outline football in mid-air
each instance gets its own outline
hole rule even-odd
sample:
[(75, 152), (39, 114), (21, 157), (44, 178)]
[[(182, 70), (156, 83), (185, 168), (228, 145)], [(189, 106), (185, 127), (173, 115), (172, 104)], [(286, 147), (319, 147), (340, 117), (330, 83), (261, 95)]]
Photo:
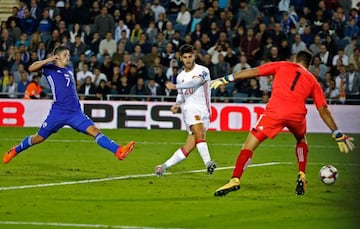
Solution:
[(333, 184), (335, 183), (337, 179), (339, 174), (337, 169), (332, 165), (326, 165), (321, 168), (319, 173), (320, 179), (323, 183), (328, 185)]

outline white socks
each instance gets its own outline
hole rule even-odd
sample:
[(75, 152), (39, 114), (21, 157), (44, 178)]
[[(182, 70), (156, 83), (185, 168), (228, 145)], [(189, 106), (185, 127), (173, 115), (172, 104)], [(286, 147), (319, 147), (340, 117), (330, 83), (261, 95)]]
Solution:
[(211, 158), (209, 152), (207, 143), (204, 141), (202, 142), (200, 142), (196, 144), (197, 149), (205, 165), (206, 167), (208, 163), (209, 162), (211, 161)]
[(168, 168), (180, 162), (186, 158), (186, 157), (183, 152), (181, 148), (180, 148), (163, 164), (167, 167), (165, 168)]

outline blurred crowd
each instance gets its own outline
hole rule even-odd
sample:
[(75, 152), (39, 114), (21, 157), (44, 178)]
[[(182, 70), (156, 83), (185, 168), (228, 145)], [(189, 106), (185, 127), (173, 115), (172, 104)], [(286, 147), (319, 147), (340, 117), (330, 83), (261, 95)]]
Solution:
[[(178, 92), (166, 90), (165, 81), (176, 82), (176, 78), (182, 67), (178, 51), (179, 47), (184, 44), (191, 44), (195, 47), (196, 62), (209, 68), (212, 79), (273, 61), (290, 60), (299, 50), (309, 50), (315, 55), (310, 70), (321, 84), (330, 103), (360, 104), (360, 2), (344, 0), (205, 0), (81, 0), (20, 0), (19, 5), (12, 8), (12, 15), (0, 23), (0, 95), (4, 97), (32, 99), (51, 98), (51, 91), (44, 77), (40, 77), (42, 73), (29, 73), (27, 69), (34, 61), (42, 60), (51, 55), (54, 48), (61, 45), (69, 47), (80, 99), (119, 100), (171, 101)], [(272, 76), (264, 76), (231, 84), (212, 91), (215, 102), (231, 102), (266, 103), (271, 96)]]

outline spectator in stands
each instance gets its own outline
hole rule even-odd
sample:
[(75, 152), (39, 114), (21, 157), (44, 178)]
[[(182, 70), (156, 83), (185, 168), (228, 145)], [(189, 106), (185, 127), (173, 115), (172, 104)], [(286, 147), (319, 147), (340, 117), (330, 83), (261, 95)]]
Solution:
[(165, 15), (166, 11), (164, 7), (160, 5), (160, 0), (154, 0), (152, 6), (151, 4), (151, 8), (154, 14), (154, 19), (156, 23), (159, 19), (159, 15), (163, 13), (164, 13)]
[(25, 46), (27, 48), (29, 47), (29, 43), (30, 44), (26, 33), (22, 33), (19, 38), (19, 39), (15, 41), (15, 45), (18, 49), (21, 44)]
[(70, 36), (70, 41), (71, 43), (75, 43), (75, 37), (78, 36), (79, 36), (81, 41), (84, 43), (84, 32), (83, 32), (80, 24), (79, 23), (75, 23), (75, 25), (74, 23), (72, 29), (69, 34)]
[(229, 63), (224, 61), (225, 58), (223, 54), (221, 53), (219, 53), (218, 56), (218, 63), (214, 64), (213, 69), (213, 74), (215, 75), (211, 76), (217, 78), (222, 76), (223, 75), (227, 75), (231, 73), (231, 68)]
[(360, 75), (359, 71), (356, 71), (355, 68), (354, 64), (349, 64), (348, 69), (348, 70), (345, 74), (345, 82), (347, 82), (345, 87), (346, 97), (347, 104), (360, 104)]
[(104, 80), (100, 80), (99, 86), (97, 87), (96, 92), (96, 97), (101, 100), (107, 100), (107, 95), (111, 94), (111, 90), (109, 86), (108, 86), (106, 81)]
[(54, 28), (55, 27), (54, 24), (49, 15), (49, 9), (47, 8), (45, 8), (42, 13), (42, 18), (41, 16), (40, 20), (38, 24), (38, 28), (37, 29), (41, 36), (48, 36)]
[(72, 23), (72, 16), (73, 18), (72, 13), (73, 13), (72, 10), (71, 6), (70, 1), (66, 0), (68, 1), (65, 1), (64, 5), (65, 6), (60, 8), (60, 15), (61, 19), (65, 22), (66, 25), (68, 25)]
[(120, 74), (120, 70), (119, 66), (114, 65), (112, 71), (113, 69), (113, 71), (110, 77), (110, 80), (107, 81), (107, 84), (110, 88), (111, 94), (117, 94), (118, 92), (118, 87), (120, 83), (120, 80), (122, 76)]
[(321, 64), (322, 63), (329, 67), (332, 67), (333, 54), (328, 51), (326, 45), (324, 44), (323, 43), (320, 47), (320, 52), (315, 56), (319, 56), (321, 60)]
[(87, 63), (83, 63), (82, 68), (82, 69), (77, 72), (76, 75), (76, 84), (78, 89), (81, 88), (79, 87), (85, 83), (85, 81), (86, 77), (91, 76), (89, 77), (94, 78), (93, 75), (94, 74), (90, 71), (89, 70), (88, 64)]
[(79, 61), (81, 55), (85, 53), (86, 48), (85, 44), (81, 41), (81, 36), (76, 34), (75, 41), (71, 46), (71, 51), (70, 49), (71, 56), (71, 60), (72, 62), (76, 62)]
[(328, 71), (328, 67), (325, 64), (321, 63), (321, 60), (319, 56), (314, 56), (312, 65), (310, 65), (309, 71), (312, 72), (313, 72), (315, 68), (318, 68), (319, 72), (319, 76), (323, 79), (321, 80), (325, 80), (325, 76)]
[(107, 78), (105, 74), (101, 72), (100, 67), (95, 67), (93, 71), (92, 82), (94, 83), (95, 87), (98, 87), (100, 83), (101, 80), (103, 80), (107, 82)]
[(246, 37), (243, 39), (242, 40), (240, 45), (241, 49), (241, 54), (246, 56), (247, 58), (248, 63), (252, 66), (255, 66), (256, 62), (255, 58), (256, 54), (260, 49), (259, 42), (255, 37), (253, 28), (249, 28), (246, 33)]
[(1, 33), (0, 42), (0, 44), (4, 51), (8, 51), (9, 47), (13, 45), (13, 41), (10, 36), (8, 29), (3, 29)]
[(80, 99), (81, 100), (91, 100), (96, 99), (96, 95), (95, 97), (97, 87), (95, 85), (92, 81), (92, 77), (91, 76), (87, 76), (85, 79), (85, 83), (83, 83), (80, 87), (78, 91)]
[[(29, 42), (29, 51), (37, 51), (37, 50), (39, 46), (40, 42), (42, 42), (40, 35), (38, 32), (35, 32), (31, 34), (31, 38)], [(45, 49), (45, 44), (44, 47)]]
[(139, 40), (141, 35), (143, 32), (143, 31), (139, 23), (136, 23), (134, 27), (131, 31), (130, 36), (130, 41), (132, 45), (137, 44)]
[(105, 75), (107, 79), (107, 81), (110, 81), (112, 76), (113, 71), (113, 67), (116, 66), (112, 63), (112, 59), (109, 55), (105, 55), (104, 57), (104, 61), (100, 66), (100, 70), (104, 75), (105, 73)]
[(29, 61), (30, 61), (30, 54), (24, 44), (20, 44), (18, 50), (20, 53), (21, 57), (21, 61), (27, 66)]
[(56, 43), (60, 42), (60, 35), (58, 30), (56, 29), (55, 29), (52, 31), (51, 38), (46, 41), (46, 51), (47, 53), (51, 53), (54, 49), (56, 47)]
[(17, 98), (17, 83), (15, 81), (14, 76), (10, 74), (7, 82), (3, 84), (2, 92), (5, 93), (8, 98)]
[(291, 52), (293, 55), (298, 53), (298, 52), (307, 50), (306, 44), (301, 40), (301, 38), (300, 34), (296, 34), (295, 36), (294, 43), (292, 45)]
[(180, 10), (177, 14), (176, 21), (176, 25), (175, 23), (174, 29), (180, 31), (180, 35), (183, 36), (187, 33), (189, 24), (191, 20), (191, 15), (186, 6), (185, 3), (181, 3), (180, 6)]
[(218, 89), (219, 90), (216, 90), (214, 95), (215, 97), (214, 102), (217, 103), (228, 103), (232, 101), (229, 99), (231, 96), (231, 95), (227, 89), (226, 89), (225, 85), (221, 85)]
[(37, 61), (39, 60), (37, 54), (37, 52), (35, 51), (31, 51), (30, 54), (30, 59), (26, 66), (26, 68), (27, 70), (29, 66), (36, 61)]
[[(72, 11), (72, 24), (77, 23), (81, 24), (82, 25), (89, 23), (92, 23), (96, 24), (95, 22), (91, 21), (89, 22), (89, 14), (90, 16), (89, 8), (83, 2), (83, 0), (76, 0), (76, 3)], [(99, 32), (99, 30), (95, 30), (98, 32)], [(105, 27), (104, 29), (106, 29)], [(105, 35), (105, 32), (104, 33)]]
[(120, 74), (127, 77), (129, 75), (131, 64), (132, 64), (130, 60), (130, 55), (129, 53), (125, 53), (124, 55), (124, 59), (120, 66)]
[(105, 38), (101, 40), (99, 47), (99, 49), (98, 58), (101, 63), (102, 60), (104, 55), (107, 55), (112, 56), (114, 52), (115, 53), (117, 48), (116, 41), (113, 39), (112, 32), (107, 32)]
[(356, 48), (350, 56), (349, 60), (349, 64), (353, 64), (355, 68), (355, 70), (360, 72), (360, 48)]
[(310, 44), (309, 49), (312, 53), (315, 56), (319, 54), (320, 52), (321, 43), (321, 39), (320, 36), (316, 35), (315, 34), (313, 42)]
[(40, 21), (41, 16), (42, 12), (41, 6), (40, 8), (38, 5), (37, 0), (31, 0), (30, 3), (30, 13), (33, 18), (38, 21)]
[(201, 27), (201, 32), (203, 33), (207, 33), (211, 28), (211, 23), (215, 22), (216, 24), (218, 20), (218, 19), (214, 13), (214, 8), (212, 7), (208, 7), (207, 10), (207, 15), (202, 19), (200, 23)]
[(230, 68), (232, 69), (238, 62), (239, 57), (235, 55), (235, 50), (234, 52), (231, 46), (230, 46), (226, 48), (226, 57), (225, 55), (224, 61), (230, 64)]
[(157, 98), (158, 96), (164, 94), (160, 90), (165, 88), (161, 88), (159, 84), (156, 82), (154, 78), (149, 78), (149, 79), (146, 84), (145, 87), (148, 92), (150, 92), (150, 101), (160, 101), (160, 98)]
[(261, 99), (263, 95), (263, 93), (260, 89), (258, 80), (254, 78), (251, 78), (249, 83), (250, 85), (249, 90), (247, 92), (249, 99), (248, 98), (247, 102), (252, 103), (257, 103), (262, 100)]
[[(330, 79), (328, 88), (326, 89), (325, 94), (326, 98), (330, 100), (330, 104), (332, 104), (336, 103), (336, 102), (339, 98), (340, 93), (338, 88), (336, 88), (336, 84), (334, 79)], [(331, 101), (334, 100), (336, 101)]]
[(115, 28), (115, 23), (112, 15), (108, 14), (108, 8), (105, 6), (103, 6), (101, 10), (101, 14), (96, 17), (95, 20), (95, 31), (99, 33), (101, 39), (104, 38), (107, 33), (111, 33), (112, 34)]
[[(118, 91), (117, 89), (118, 94), (123, 96), (126, 95), (130, 94), (130, 87), (128, 83), (127, 82), (127, 77), (125, 76), (121, 76), (120, 80), (120, 84), (118, 84)], [(126, 100), (129, 98), (127, 97), (121, 97), (121, 99)]]
[(130, 90), (130, 95), (137, 95), (137, 97), (135, 98), (133, 98), (133, 100), (142, 101), (149, 101), (151, 93), (145, 86), (144, 80), (142, 78), (138, 78), (135, 85), (132, 86)]
[(20, 82), (22, 73), (26, 72), (25, 67), (26, 66), (22, 63), (20, 63), (17, 67), (17, 68), (13, 73), (15, 81), (15, 82), (19, 83), (17, 82)]
[(16, 6), (15, 5), (12, 9), (11, 15), (7, 18), (6, 25), (7, 23), (7, 28), (10, 28), (10, 25), (11, 21), (15, 20), (17, 25), (18, 23), (19, 25), (20, 19), (18, 16), (19, 8)]
[(157, 82), (159, 84), (161, 92), (162, 91), (166, 90), (165, 89), (165, 83), (167, 82), (167, 78), (164, 72), (163, 66), (161, 65), (159, 65), (155, 67), (154, 78), (156, 83)]
[(126, 37), (126, 38), (130, 38), (130, 32), (131, 32), (127, 25), (124, 22), (124, 20), (120, 19), (117, 24), (116, 28), (115, 29), (115, 41), (118, 43), (122, 37), (122, 34), (121, 36), (122, 31), (125, 31)]
[(23, 99), (40, 99), (45, 97), (46, 95), (42, 90), (42, 89), (39, 83), (40, 83), (40, 79), (41, 75), (35, 74), (32, 77), (32, 81), (30, 82), (26, 88)]
[(161, 65), (165, 66), (169, 66), (170, 65), (170, 61), (175, 58), (175, 52), (173, 48), (173, 44), (171, 43), (167, 43), (166, 45), (166, 49), (162, 52), (160, 53), (161, 57)]
[(20, 81), (17, 84), (17, 88), (18, 98), (22, 98), (23, 97), (27, 87), (30, 82), (28, 79), (28, 77), (29, 77), (27, 72), (25, 71), (21, 73)]
[(93, 38), (93, 34), (94, 34), (92, 30), (92, 28), (90, 24), (86, 24), (85, 26), (84, 24), (84, 42), (87, 47), (88, 50), (89, 48), (89, 47)]
[(50, 19), (54, 21), (57, 15), (60, 15), (60, 11), (59, 8), (56, 7), (56, 1), (54, 0), (50, 0), (48, 4), (49, 14)]
[(353, 53), (357, 46), (357, 37), (352, 37), (349, 43), (349, 44), (346, 45), (344, 49), (344, 54), (349, 57), (350, 57), (352, 53)]
[(44, 60), (47, 56), (47, 51), (45, 45), (45, 43), (44, 42), (40, 42), (36, 51), (38, 59), (39, 60)]
[(144, 79), (144, 81), (147, 81), (149, 79), (148, 72), (147, 68), (146, 67), (142, 58), (141, 58), (136, 62), (137, 74), (139, 77)]
[(258, 9), (255, 5), (248, 4), (247, 1), (248, 0), (240, 0), (240, 5), (237, 15), (238, 20), (236, 26), (237, 27), (240, 25), (244, 26), (244, 28), (248, 29), (253, 27), (254, 25), (253, 23), (257, 20), (260, 15), (260, 13)]
[(300, 35), (301, 39), (306, 45), (306, 47), (310, 47), (310, 46), (314, 41), (314, 37), (315, 37), (313, 33), (312, 34), (311, 26), (309, 25), (307, 25), (304, 30), (303, 34)]
[(22, 32), (26, 33), (29, 36), (33, 34), (36, 31), (37, 25), (36, 19), (31, 16), (29, 9), (25, 9), (24, 12), (24, 19), (23, 17), (20, 21), (19, 27), (20, 26)]
[(349, 64), (349, 57), (345, 55), (344, 51), (343, 49), (339, 49), (337, 52), (337, 54), (333, 57), (332, 61), (332, 65), (335, 66), (337, 61), (339, 60), (337, 59), (341, 60), (341, 63), (346, 66), (350, 65)]

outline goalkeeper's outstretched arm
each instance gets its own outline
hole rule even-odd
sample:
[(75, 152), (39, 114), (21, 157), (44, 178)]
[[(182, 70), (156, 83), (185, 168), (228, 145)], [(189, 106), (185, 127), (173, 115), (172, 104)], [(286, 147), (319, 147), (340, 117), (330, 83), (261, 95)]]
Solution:
[(225, 85), (229, 83), (237, 80), (255, 77), (259, 75), (259, 71), (258, 68), (250, 68), (252, 69), (248, 69), (240, 71), (234, 73), (211, 81), (210, 86), (214, 89), (218, 88), (219, 86), (224, 84)]
[(353, 150), (355, 146), (352, 141), (354, 139), (342, 133), (338, 128), (331, 113), (326, 106), (322, 106), (318, 108), (319, 115), (327, 126), (329, 127), (332, 132), (333, 137), (336, 141), (338, 145), (340, 152), (348, 153)]

